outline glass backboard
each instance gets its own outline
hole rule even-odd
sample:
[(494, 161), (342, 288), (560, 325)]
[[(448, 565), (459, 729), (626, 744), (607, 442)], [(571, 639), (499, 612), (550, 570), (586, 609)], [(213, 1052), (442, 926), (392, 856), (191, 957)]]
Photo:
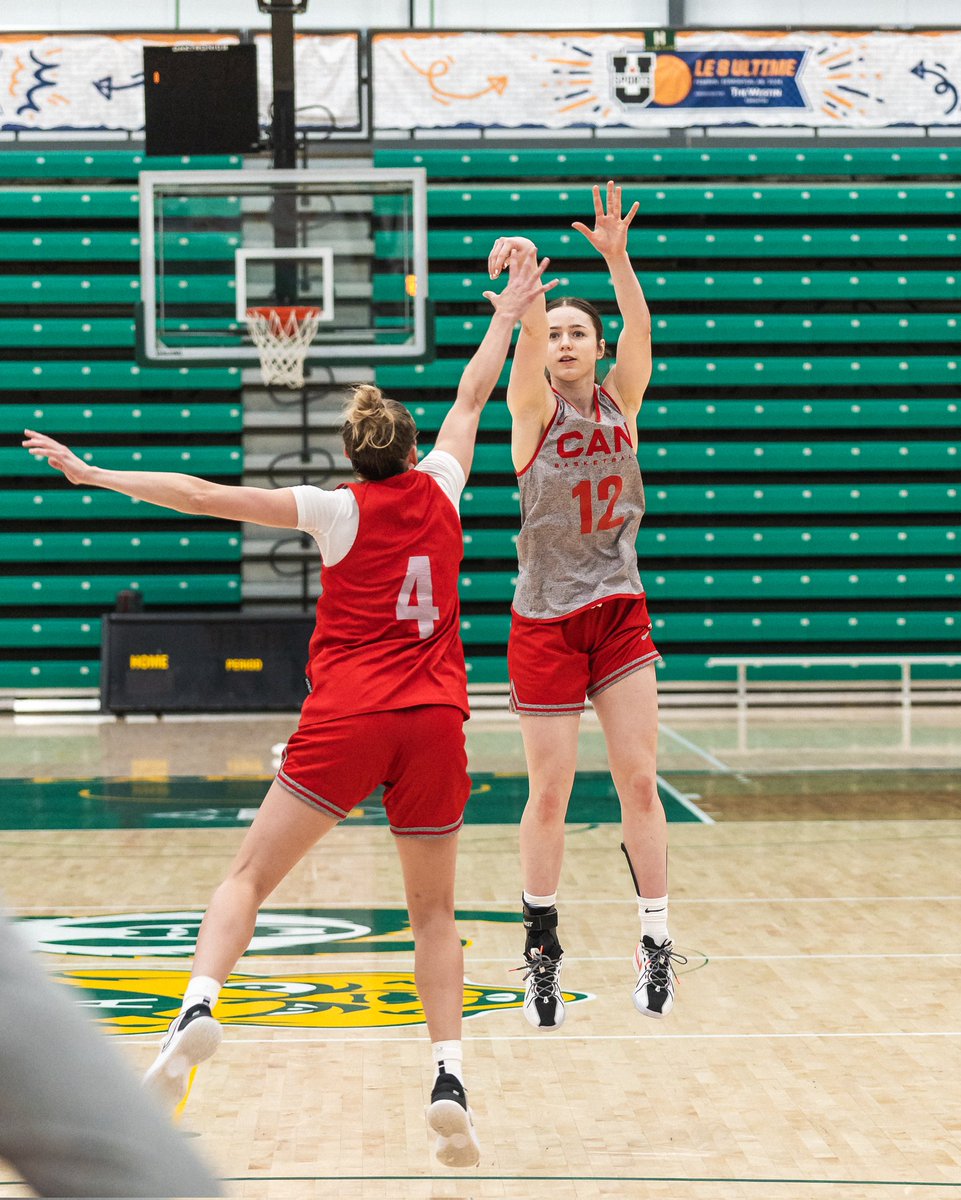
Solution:
[(249, 170), (143, 172), (140, 177), (141, 301), (138, 312), (138, 354), (145, 365), (255, 365), (260, 356), (248, 332), (244, 310), (257, 307), (318, 307), (322, 314), (306, 362), (317, 365), (422, 359), (429, 353), (427, 310), (426, 180), (423, 169), (361, 168), (343, 169)]

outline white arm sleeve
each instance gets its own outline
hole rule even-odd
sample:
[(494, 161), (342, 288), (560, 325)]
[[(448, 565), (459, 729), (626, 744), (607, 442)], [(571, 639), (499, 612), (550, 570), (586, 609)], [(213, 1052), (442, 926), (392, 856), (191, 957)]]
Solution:
[(466, 484), (466, 478), (462, 467), (454, 456), (444, 450), (432, 450), (418, 464), (416, 469), (425, 472), (433, 477), (458, 511), (460, 496)]
[(331, 566), (343, 559), (354, 543), (359, 525), (359, 510), (352, 492), (347, 488), (328, 490), (311, 485), (298, 485), (291, 488), (296, 501), (298, 516), (298, 529), (311, 535), (317, 544), (324, 563)]

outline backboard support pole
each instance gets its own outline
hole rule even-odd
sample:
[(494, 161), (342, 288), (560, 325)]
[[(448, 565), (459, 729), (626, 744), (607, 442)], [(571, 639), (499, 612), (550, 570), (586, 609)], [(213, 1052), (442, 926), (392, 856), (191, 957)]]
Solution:
[[(294, 18), (295, 12), (303, 11), (307, 6), (282, 3), (270, 3), (272, 62), (272, 132), (273, 166), (279, 170), (295, 169), (296, 165), (296, 136)], [(297, 245), (296, 193), (280, 190), (274, 198), (274, 217), (277, 247), (292, 248)], [(294, 262), (279, 260), (275, 266), (275, 302), (279, 307), (297, 304), (297, 267)]]

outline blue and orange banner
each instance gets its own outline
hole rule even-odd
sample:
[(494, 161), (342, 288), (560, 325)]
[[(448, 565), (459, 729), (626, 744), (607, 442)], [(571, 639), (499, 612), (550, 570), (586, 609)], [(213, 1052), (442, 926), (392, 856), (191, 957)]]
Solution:
[(382, 129), (627, 127), (637, 129), (731, 124), (738, 125), (872, 128), (892, 125), (929, 126), (961, 124), (961, 31), (918, 32), (777, 32), (677, 31), (669, 49), (644, 30), (525, 33), (451, 32), (375, 34), (373, 41), (375, 127)]

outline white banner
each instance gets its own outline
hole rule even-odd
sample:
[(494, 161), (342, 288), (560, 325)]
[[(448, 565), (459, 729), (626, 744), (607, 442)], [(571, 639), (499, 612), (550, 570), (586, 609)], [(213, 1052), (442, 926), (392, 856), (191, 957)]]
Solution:
[[(235, 44), (239, 39), (233, 34), (156, 35), (150, 34), (113, 35), (67, 34), (60, 36), (0, 35), (0, 131), (142, 131), (144, 124), (143, 77), (143, 46)], [(299, 34), (295, 42), (297, 124), (303, 128), (356, 128), (359, 124), (358, 34)], [(260, 123), (268, 128), (272, 88), (270, 36), (258, 34), (257, 38)]]
[(375, 130), (468, 127), (527, 127), (560, 129), (578, 126), (652, 128), (729, 124), (868, 128), (895, 125), (961, 125), (961, 30), (936, 33), (870, 32), (729, 33), (721, 31), (678, 31), (673, 49), (646, 47), (644, 31), (376, 34), (373, 40)]

